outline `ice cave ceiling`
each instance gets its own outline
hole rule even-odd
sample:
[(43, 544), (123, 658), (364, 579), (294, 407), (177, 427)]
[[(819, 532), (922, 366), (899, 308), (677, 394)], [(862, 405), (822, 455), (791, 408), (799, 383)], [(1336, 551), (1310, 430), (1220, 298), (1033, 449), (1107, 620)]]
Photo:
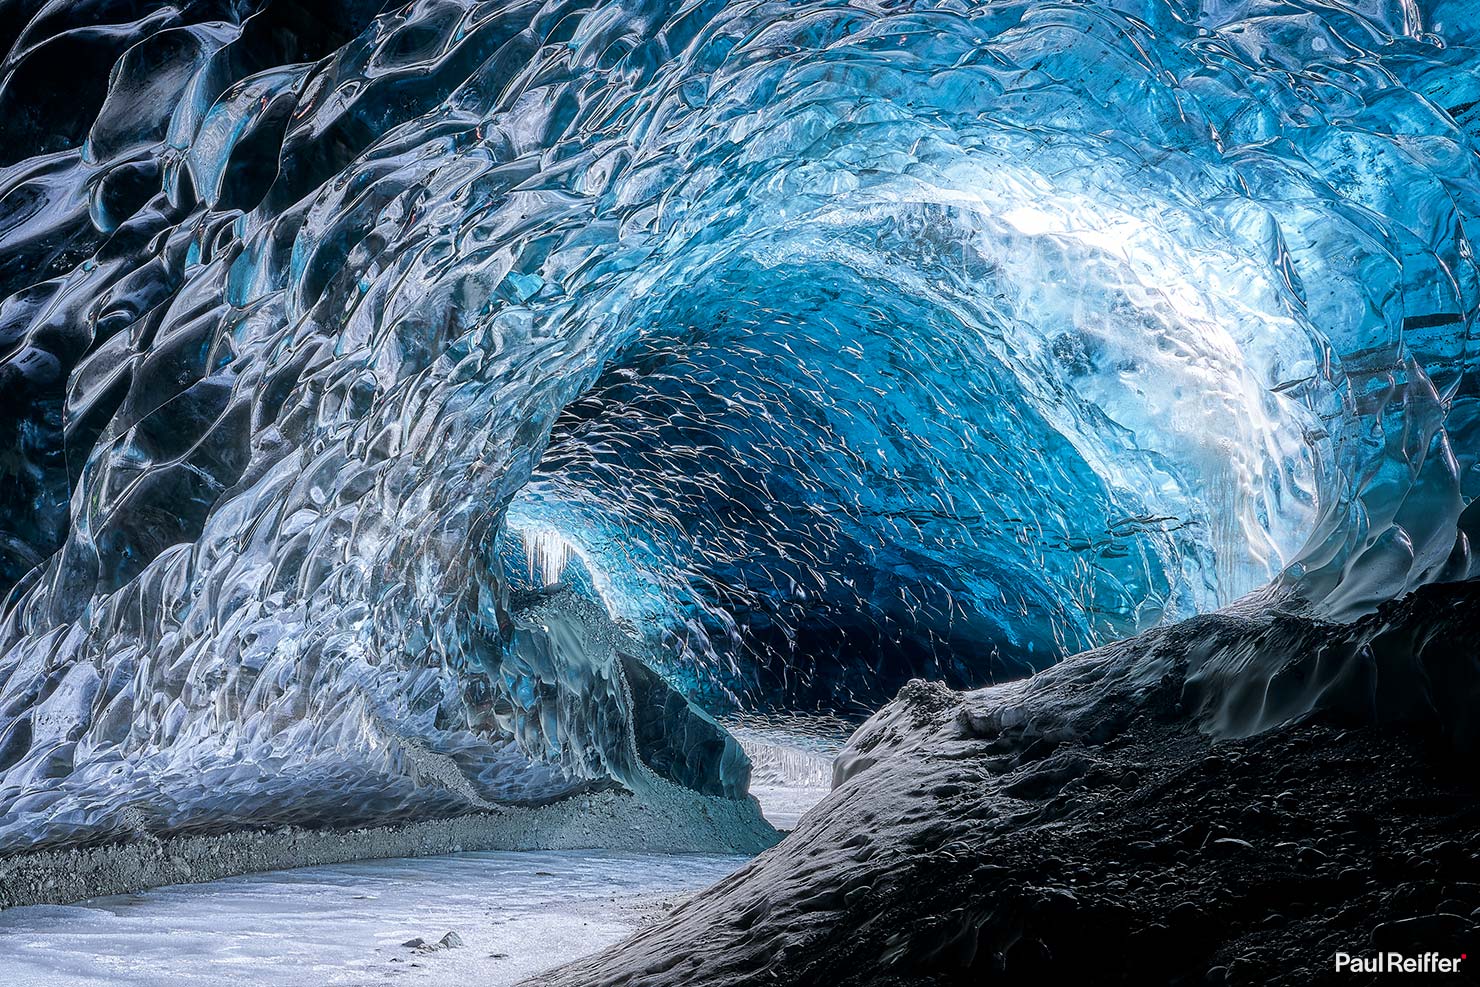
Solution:
[(744, 765), (681, 694), (708, 708), (870, 709), (914, 674), (965, 686), (1020, 675), (1083, 648), (1216, 607), (1266, 585), (1341, 620), (1425, 582), (1469, 578), (1478, 486), (1474, 354), (1477, 277), (1470, 233), (1480, 207), (1480, 25), (1470, 0), (1098, 0), (1072, 3), (591, 0), (367, 2), (56, 0), (0, 7), (0, 296), (0, 578), (9, 589), (0, 636), (0, 847), (252, 822), (388, 819), (506, 801), (536, 801), (650, 768), (692, 788), (738, 794)]

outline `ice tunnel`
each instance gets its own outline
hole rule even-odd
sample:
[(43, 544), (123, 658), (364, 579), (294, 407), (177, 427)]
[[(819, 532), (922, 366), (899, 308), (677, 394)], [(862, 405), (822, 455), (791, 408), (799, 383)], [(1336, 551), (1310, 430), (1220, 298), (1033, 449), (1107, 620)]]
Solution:
[(1423, 584), (1474, 575), (1476, 268), (1469, 225), (1480, 209), (1480, 62), (1469, 0), (1097, 0), (1093, 2), (753, 0), (315, 0), (55, 0), (0, 10), (6, 58), (0, 83), (0, 579), (0, 850), (247, 825), (386, 821), (537, 802), (652, 776), (721, 798), (745, 795), (746, 757), (712, 718), (733, 711), (868, 712), (917, 675), (961, 687), (1020, 677), (1062, 658), (1250, 595), (1346, 621)]

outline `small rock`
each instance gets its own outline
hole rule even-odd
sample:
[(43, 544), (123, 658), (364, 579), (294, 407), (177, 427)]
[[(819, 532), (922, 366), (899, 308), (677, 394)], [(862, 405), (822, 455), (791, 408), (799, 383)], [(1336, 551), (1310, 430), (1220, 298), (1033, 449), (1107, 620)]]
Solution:
[(449, 931), (436, 944), (428, 943), (421, 937), (416, 937), (401, 944), (405, 948), (413, 949), (419, 952), (426, 953), (461, 947), (465, 944), (460, 936), (454, 931)]
[(1308, 866), (1316, 866), (1328, 858), (1327, 854), (1311, 846), (1303, 846), (1297, 851), (1296, 856), (1297, 861), (1302, 864)]
[(1426, 859), (1442, 863), (1448, 863), (1465, 859), (1467, 854), (1463, 846), (1453, 840), (1447, 840), (1430, 845), (1423, 850), (1423, 855)]
[(1209, 849), (1216, 852), (1225, 854), (1254, 849), (1253, 844), (1245, 840), (1229, 837), (1224, 837), (1213, 840)]

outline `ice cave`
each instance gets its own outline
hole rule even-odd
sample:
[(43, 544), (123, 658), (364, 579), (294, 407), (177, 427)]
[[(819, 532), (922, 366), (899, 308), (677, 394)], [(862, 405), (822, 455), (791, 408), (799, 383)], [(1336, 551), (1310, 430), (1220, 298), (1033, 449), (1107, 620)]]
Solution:
[(19, 985), (380, 984), (675, 987), (1381, 983), (1405, 968), (1449, 984), (1480, 980), (1480, 801), (1480, 265), (1480, 0), (9, 0), (0, 10), (0, 620), (0, 981)]

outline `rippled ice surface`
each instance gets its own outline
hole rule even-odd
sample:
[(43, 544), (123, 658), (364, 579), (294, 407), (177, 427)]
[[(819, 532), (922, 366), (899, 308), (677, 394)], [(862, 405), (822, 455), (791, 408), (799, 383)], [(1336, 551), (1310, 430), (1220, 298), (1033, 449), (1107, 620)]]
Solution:
[[(567, 851), (563, 852), (480, 852), (430, 858), (370, 861), (245, 876), (201, 885), (180, 885), (69, 906), (37, 906), (0, 912), (0, 979), (10, 987), (89, 987), (215, 985), (294, 987), (399, 983), (422, 985), (506, 985), (619, 940), (674, 898), (712, 883), (739, 867), (745, 857)], [(399, 945), (417, 936), (433, 943), (454, 930), (466, 944), (461, 948), (422, 954)]]

